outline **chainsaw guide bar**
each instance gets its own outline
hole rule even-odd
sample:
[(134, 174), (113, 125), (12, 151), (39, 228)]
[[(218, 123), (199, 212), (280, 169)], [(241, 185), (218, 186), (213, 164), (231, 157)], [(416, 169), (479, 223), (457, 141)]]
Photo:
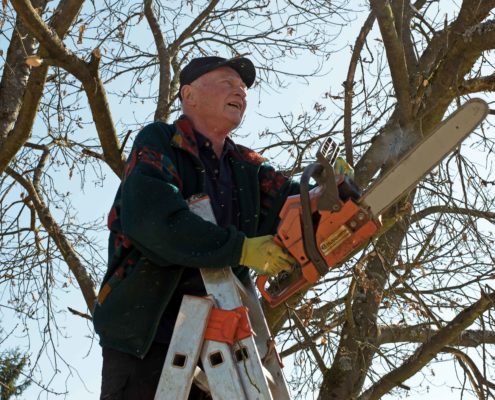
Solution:
[(406, 193), (430, 171), (436, 166), (453, 150), (484, 120), (488, 113), (488, 104), (480, 99), (472, 99), (460, 107), (438, 126), (433, 133), (426, 137), (401, 158), (399, 162), (380, 178), (365, 192), (359, 203), (366, 204), (373, 215), (377, 216), (381, 214), (402, 196)]

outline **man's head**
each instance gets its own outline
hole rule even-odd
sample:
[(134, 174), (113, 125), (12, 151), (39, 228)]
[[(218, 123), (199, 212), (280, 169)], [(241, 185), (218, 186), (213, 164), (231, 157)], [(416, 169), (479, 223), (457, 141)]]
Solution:
[(206, 57), (193, 58), (186, 67), (184, 67), (180, 74), (180, 78), (179, 99), (182, 99), (181, 92), (184, 85), (188, 85), (201, 76), (215, 69), (226, 66), (235, 70), (244, 82), (247, 88), (250, 88), (254, 82), (256, 73), (254, 65), (249, 59), (240, 57), (229, 59), (213, 56)]
[(205, 131), (214, 128), (221, 134), (229, 132), (240, 124), (246, 107), (246, 99), (247, 89), (254, 83), (255, 75), (255, 68), (251, 61), (245, 58), (236, 58), (228, 60), (220, 57), (203, 57), (194, 59), (183, 69), (180, 75), (180, 91), (179, 98), (181, 99), (184, 113), (192, 120), (196, 128), (205, 134), (210, 133)]

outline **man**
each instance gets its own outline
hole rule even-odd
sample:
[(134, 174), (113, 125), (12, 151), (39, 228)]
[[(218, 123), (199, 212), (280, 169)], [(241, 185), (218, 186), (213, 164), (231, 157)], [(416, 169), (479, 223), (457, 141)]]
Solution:
[[(241, 281), (249, 278), (248, 267), (261, 274), (275, 274), (290, 267), (294, 260), (272, 241), (278, 221), (278, 213), (288, 195), (298, 193), (298, 185), (276, 172), (255, 152), (232, 142), (228, 134), (241, 123), (246, 107), (247, 90), (255, 81), (255, 67), (247, 58), (226, 59), (218, 57), (194, 58), (180, 73), (180, 97), (184, 115), (171, 126), (158, 121), (145, 127), (136, 137), (119, 190), (109, 216), (109, 266), (99, 293), (94, 315), (94, 324), (103, 348), (102, 399), (153, 399), (183, 294), (206, 295), (198, 268), (219, 268), (230, 266)], [(205, 221), (188, 210), (187, 198), (200, 193), (208, 193), (218, 225)], [(194, 388), (190, 398), (201, 398)]]

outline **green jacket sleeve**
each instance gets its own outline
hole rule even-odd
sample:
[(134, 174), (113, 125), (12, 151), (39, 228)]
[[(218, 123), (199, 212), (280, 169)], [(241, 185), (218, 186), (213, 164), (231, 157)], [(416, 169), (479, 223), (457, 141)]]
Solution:
[(180, 176), (173, 162), (177, 157), (192, 157), (179, 149), (172, 149), (163, 137), (163, 133), (152, 125), (143, 129), (136, 138), (126, 171), (126, 175), (122, 184), (121, 222), (124, 235), (148, 258), (153, 262), (163, 266), (176, 264), (191, 267), (221, 267), (238, 265), (245, 235), (233, 227), (223, 228), (206, 221), (191, 212), (180, 190), (181, 184), (189, 176)]

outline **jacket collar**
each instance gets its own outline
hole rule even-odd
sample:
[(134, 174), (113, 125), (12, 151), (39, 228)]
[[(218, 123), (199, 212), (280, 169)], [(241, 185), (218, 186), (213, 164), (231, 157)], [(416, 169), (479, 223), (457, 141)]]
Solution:
[(198, 145), (194, 133), (192, 124), (190, 120), (183, 114), (175, 123), (176, 131), (172, 138), (172, 143), (176, 146), (188, 152), (197, 157), (199, 156), (198, 149)]

